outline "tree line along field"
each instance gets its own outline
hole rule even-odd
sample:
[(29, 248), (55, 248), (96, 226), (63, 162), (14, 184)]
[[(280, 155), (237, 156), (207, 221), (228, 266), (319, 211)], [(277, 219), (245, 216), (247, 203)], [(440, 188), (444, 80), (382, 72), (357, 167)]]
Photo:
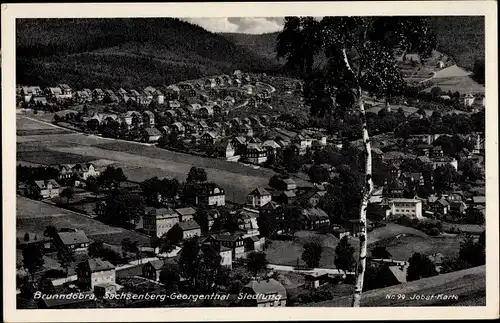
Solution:
[[(25, 232), (31, 232), (42, 238), (46, 226), (52, 225), (59, 229), (62, 228), (71, 228), (83, 230), (90, 239), (95, 240), (99, 239), (106, 243), (111, 244), (119, 245), (122, 239), (128, 237), (132, 240), (138, 240), (142, 246), (149, 244), (149, 238), (132, 231), (116, 227), (109, 226), (101, 222), (79, 214), (41, 202), (18, 196), (16, 199), (16, 229), (17, 235), (24, 235)], [(121, 237), (117, 243), (116, 237)]]

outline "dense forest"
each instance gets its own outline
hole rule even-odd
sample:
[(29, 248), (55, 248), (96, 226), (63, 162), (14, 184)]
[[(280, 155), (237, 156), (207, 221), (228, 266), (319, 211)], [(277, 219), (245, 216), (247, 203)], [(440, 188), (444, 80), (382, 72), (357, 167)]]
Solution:
[(198, 26), (177, 19), (167, 18), (140, 19), (136, 18), (119, 18), (115, 19), (18, 19), (17, 24), (17, 83), (45, 86), (65, 82), (75, 87), (129, 87), (168, 84), (191, 78), (218, 73), (229, 73), (236, 69), (269, 72), (276, 72), (280, 67), (274, 62), (260, 57), (219, 35), (211, 33)]
[[(232, 33), (213, 34), (198, 26), (174, 18), (118, 18), (116, 19), (18, 19), (17, 24), (17, 83), (46, 86), (64, 82), (78, 88), (85, 87), (143, 87), (147, 85), (156, 86), (218, 73), (229, 73), (235, 69), (272, 73), (284, 72), (283, 63), (276, 59), (275, 49), (277, 33), (254, 35)], [(485, 36), (484, 17), (439, 16), (429, 17), (429, 21), (435, 30), (438, 38), (438, 49), (453, 57), (458, 65), (474, 71), (479, 82), (484, 81), (484, 75), (478, 75), (484, 70)]]

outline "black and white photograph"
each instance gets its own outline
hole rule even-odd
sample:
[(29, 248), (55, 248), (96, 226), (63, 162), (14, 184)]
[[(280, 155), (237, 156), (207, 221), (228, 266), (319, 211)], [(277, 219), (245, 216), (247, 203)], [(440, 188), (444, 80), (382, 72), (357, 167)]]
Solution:
[[(297, 307), (306, 312), (326, 308), (387, 308), (380, 317), (389, 318), (392, 308), (421, 307), (417, 312), (439, 307), (444, 312), (469, 308), (498, 317), (498, 254), (487, 257), (487, 246), (498, 252), (498, 195), (498, 174), (498, 132), (497, 63), (487, 58), (487, 14), (449, 14), (429, 11), (425, 16), (408, 12), (343, 15), (332, 9), (288, 15), (286, 10), (249, 16), (242, 10), (239, 15), (195, 17), (174, 15), (111, 17), (14, 17), (12, 59), (8, 65), (2, 56), (3, 127), (15, 128), (10, 139), (14, 164), (4, 170), (4, 191), (10, 191), (8, 222), (4, 222), (4, 252), (10, 247), (13, 255), (5, 264), (13, 267), (6, 279), (14, 286), (7, 295), (17, 310), (35, 315), (39, 310), (84, 309), (83, 313), (106, 309), (220, 308), (281, 308), (282, 314)], [(478, 0), (479, 8), (495, 8)], [(7, 69), (12, 83), (5, 83)]]

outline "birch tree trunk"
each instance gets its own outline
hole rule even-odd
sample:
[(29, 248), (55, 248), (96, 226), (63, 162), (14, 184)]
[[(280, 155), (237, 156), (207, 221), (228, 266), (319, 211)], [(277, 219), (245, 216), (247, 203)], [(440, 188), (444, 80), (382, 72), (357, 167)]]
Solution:
[[(363, 190), (363, 194), (359, 214), (359, 229), (360, 227), (359, 239), (360, 243), (359, 248), (359, 256), (356, 268), (355, 277), (355, 286), (353, 295), (352, 306), (355, 307), (360, 307), (365, 272), (366, 268), (367, 246), (367, 206), (373, 189), (372, 172), (372, 166), (371, 145), (368, 131), (366, 114), (363, 101), (361, 88), (358, 84), (357, 93), (358, 107), (362, 124), (362, 137), (366, 155), (365, 160), (365, 186)], [(355, 76), (355, 74), (350, 65), (345, 48), (342, 51), (345, 64), (350, 72)]]

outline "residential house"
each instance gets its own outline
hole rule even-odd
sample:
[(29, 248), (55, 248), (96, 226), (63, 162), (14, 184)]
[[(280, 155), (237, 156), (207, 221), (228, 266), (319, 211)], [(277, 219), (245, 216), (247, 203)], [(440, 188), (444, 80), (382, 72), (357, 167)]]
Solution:
[(176, 100), (178, 100), (180, 95), (181, 89), (176, 85), (170, 85), (166, 87), (164, 93), (165, 94), (165, 98), (169, 101)]
[(328, 277), (328, 273), (314, 272), (309, 273), (304, 275), (305, 280), (305, 284), (304, 284), (307, 289), (313, 290), (325, 285), (332, 280)]
[(244, 124), (240, 126), (239, 125), (239, 129), (238, 134), (241, 136), (252, 137), (254, 134), (254, 132), (252, 128), (249, 124)]
[(408, 217), (412, 219), (423, 219), (422, 210), (422, 201), (419, 199), (395, 198), (390, 198), (388, 201), (389, 211), (391, 216), (396, 217), (404, 216)]
[(180, 221), (183, 222), (189, 221), (194, 219), (194, 215), (196, 214), (196, 210), (194, 208), (190, 207), (183, 207), (185, 208), (181, 208), (175, 209), (175, 211), (180, 217)]
[(168, 208), (159, 208), (147, 207), (145, 215), (143, 217), (143, 228), (145, 233), (151, 236), (161, 237), (169, 231), (174, 225), (180, 221), (180, 217), (179, 214)]
[(292, 204), (296, 199), (296, 195), (294, 191), (290, 190), (286, 191), (284, 191), (278, 194), (280, 195), (277, 196), (277, 200), (285, 204)]
[(447, 165), (451, 165), (453, 167), (458, 171), (458, 163), (457, 159), (450, 157), (444, 157), (440, 158), (435, 158), (431, 159), (433, 169), (435, 169), (438, 167), (439, 167)]
[(242, 136), (237, 136), (232, 139), (232, 143), (234, 148), (236, 152), (236, 155), (240, 155), (244, 153), (246, 149), (246, 138)]
[(234, 156), (235, 156), (236, 151), (230, 139), (223, 139), (225, 140), (218, 141), (216, 145), (216, 150), (218, 155), (226, 158), (230, 158)]
[(262, 145), (263, 148), (266, 149), (268, 157), (270, 155), (276, 155), (276, 154), (281, 148), (279, 144), (276, 141), (272, 140), (266, 140)]
[(221, 106), (222, 105), (217, 104), (214, 104), (212, 107), (213, 111), (213, 115), (217, 116), (221, 116), (223, 114), (223, 110)]
[(203, 106), (198, 110), (198, 114), (200, 118), (202, 118), (206, 119), (212, 117), (214, 114), (214, 108), (211, 106)]
[(171, 126), (173, 132), (179, 135), (184, 135), (185, 131), (186, 132), (185, 128), (183, 124), (179, 122), (174, 122)]
[(241, 234), (231, 234), (233, 235), (225, 234), (220, 234), (216, 235), (210, 235), (205, 241), (205, 242), (215, 246), (224, 246), (232, 250), (232, 260), (237, 259), (245, 257), (245, 249), (244, 240)]
[(202, 247), (202, 251), (205, 253), (214, 254), (218, 254), (221, 258), (221, 266), (225, 267), (229, 269), (232, 269), (232, 259), (233, 261), (232, 253), (232, 249), (225, 246), (221, 244), (211, 245), (213, 244), (203, 244)]
[(142, 266), (142, 276), (150, 280), (157, 281), (159, 281), (161, 272), (162, 270), (165, 266), (165, 261), (160, 259), (156, 260), (152, 260), (147, 262), (147, 263)]
[(285, 287), (279, 282), (272, 278), (268, 278), (270, 279), (254, 280), (245, 285), (242, 291), (247, 297), (241, 301), (243, 306), (270, 307), (286, 307), (287, 293)]
[(58, 87), (49, 87), (45, 89), (46, 98), (47, 97), (50, 99), (61, 99), (63, 95), (62, 93), (62, 89)]
[(244, 239), (248, 237), (257, 236), (259, 235), (259, 227), (257, 222), (257, 218), (259, 214), (257, 210), (250, 209), (246, 208), (243, 208), (236, 217), (238, 218), (237, 224), (239, 229), (242, 233), (242, 238)]
[(263, 148), (260, 144), (248, 144), (246, 147), (245, 153), (245, 157), (250, 163), (259, 164), (263, 163), (267, 161), (267, 150)]
[(181, 105), (179, 101), (175, 100), (170, 100), (169, 102), (168, 100), (168, 105), (169, 109), (177, 109), (181, 107)]
[(143, 124), (147, 127), (154, 127), (155, 125), (155, 118), (154, 113), (148, 110), (147, 110), (143, 112), (142, 116), (143, 120)]
[(39, 196), (42, 198), (51, 198), (59, 196), (61, 187), (54, 179), (49, 180), (41, 180), (35, 181), (27, 187), (29, 193), (33, 196)]
[(218, 137), (216, 133), (212, 131), (210, 131), (205, 133), (204, 133), (201, 138), (204, 144), (207, 145), (214, 145), (215, 141), (217, 138)]
[(302, 200), (306, 200), (311, 207), (316, 207), (319, 203), (322, 198), (327, 194), (326, 190), (321, 190), (316, 187), (309, 189), (306, 193), (299, 197)]
[(199, 132), (197, 124), (194, 122), (188, 121), (190, 122), (185, 122), (184, 125), (186, 134), (195, 134)]
[(383, 195), (387, 197), (403, 197), (405, 189), (404, 185), (399, 179), (395, 179), (384, 185)]
[(76, 91), (74, 95), (74, 98), (77, 103), (84, 103), (91, 102), (92, 100), (92, 95), (91, 91), (90, 93), (86, 91)]
[(24, 102), (31, 102), (34, 97), (45, 97), (42, 90), (39, 86), (33, 86), (31, 87), (22, 87), (21, 94), (22, 99), (23, 97)]
[(286, 191), (295, 190), (297, 187), (296, 183), (291, 178), (288, 178), (284, 179), (280, 179), (278, 183), (276, 184), (278, 185), (277, 189), (283, 190)]
[(97, 102), (101, 102), (105, 98), (105, 94), (103, 90), (99, 88), (95, 88), (92, 93), (93, 99)]
[(432, 211), (435, 213), (442, 215), (447, 215), (450, 209), (450, 204), (445, 198), (441, 197), (442, 198), (438, 199), (429, 205)]
[(330, 223), (329, 217), (327, 213), (321, 209), (316, 207), (312, 207), (310, 208), (302, 210), (302, 216), (305, 221), (304, 228), (311, 230), (316, 230), (322, 227), (328, 227)]
[(248, 251), (263, 251), (264, 249), (265, 241), (265, 237), (259, 238), (257, 233), (257, 235), (248, 236), (244, 238), (245, 244), (245, 249)]
[(209, 131), (209, 127), (205, 120), (201, 120), (195, 125), (197, 126), (197, 130), (199, 133), (203, 133)]
[(160, 138), (162, 135), (162, 134), (158, 129), (154, 128), (146, 128), (145, 130), (144, 128), (143, 139), (147, 142), (157, 142)]
[(79, 287), (83, 290), (94, 290), (96, 286), (107, 284), (116, 284), (116, 275), (115, 266), (110, 263), (109, 261), (98, 258), (91, 258), (79, 264), (77, 270), (77, 282)]
[(269, 202), (271, 201), (272, 197), (270, 193), (262, 187), (258, 187), (252, 191), (247, 195), (246, 200), (246, 205), (250, 207), (257, 208), (259, 208), (265, 205)]
[(456, 213), (460, 214), (464, 214), (467, 208), (467, 205), (462, 201), (453, 201), (451, 202), (450, 203), (450, 211)]
[(155, 90), (153, 93), (153, 100), (155, 100), (158, 104), (163, 105), (165, 101), (165, 97), (163, 93), (159, 90)]
[(234, 105), (236, 101), (234, 97), (230, 96), (228, 96), (223, 100), (223, 104), (227, 106), (232, 106)]
[(479, 206), (485, 207), (486, 201), (485, 196), (473, 196), (472, 199), (472, 203), (474, 207), (481, 207)]
[(440, 158), (444, 156), (444, 154), (442, 146), (434, 146), (431, 151), (430, 154), (430, 158)]
[(216, 85), (215, 79), (211, 78), (209, 78), (204, 81), (204, 88), (207, 89), (215, 87)]
[(78, 230), (73, 231), (59, 231), (55, 237), (54, 243), (56, 246), (60, 245), (65, 247), (76, 252), (87, 252), (90, 241), (86, 235), (84, 231)]
[(474, 95), (471, 93), (467, 93), (463, 98), (464, 105), (467, 107), (471, 107), (474, 103), (475, 99)]
[(201, 236), (201, 229), (197, 222), (193, 220), (188, 220), (190, 221), (177, 222), (171, 230), (172, 232), (172, 236), (177, 236), (179, 240), (184, 240), (192, 238)]
[(196, 205), (204, 205), (213, 206), (211, 205), (220, 206), (225, 206), (225, 191), (215, 183), (204, 183), (200, 186), (202, 187), (198, 193), (196, 199)]

